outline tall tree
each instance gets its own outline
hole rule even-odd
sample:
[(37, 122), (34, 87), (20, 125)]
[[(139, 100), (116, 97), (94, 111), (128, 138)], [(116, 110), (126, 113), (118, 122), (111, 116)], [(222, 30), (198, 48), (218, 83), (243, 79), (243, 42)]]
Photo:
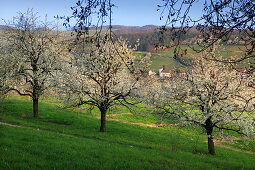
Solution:
[[(10, 23), (11, 29), (7, 30), (2, 38), (4, 45), (2, 46), (2, 50), (4, 53), (1, 57), (1, 68), (5, 67), (4, 77), (6, 81), (5, 85), (5, 89), (7, 88), (8, 91), (16, 91), (19, 95), (26, 96), (30, 96), (33, 101), (33, 111), (34, 117), (38, 117), (38, 101), (40, 97), (45, 91), (48, 88), (52, 85), (51, 81), (54, 74), (59, 68), (59, 61), (61, 57), (65, 52), (65, 45), (61, 44), (58, 39), (58, 38), (62, 37), (58, 33), (49, 28), (50, 24), (46, 21), (42, 23), (37, 16), (32, 10), (29, 10), (25, 13), (18, 13), (18, 16), (13, 18), (13, 22)], [(4, 63), (9, 63), (6, 68)]]
[(135, 104), (135, 102), (139, 93), (139, 88), (142, 84), (141, 77), (147, 65), (133, 56), (133, 51), (129, 46), (126, 41), (119, 39), (114, 42), (110, 40), (109, 34), (105, 34), (102, 39), (92, 39), (90, 44), (86, 44), (82, 50), (75, 51), (73, 56), (66, 63), (65, 70), (59, 78), (60, 84), (64, 85), (60, 88), (64, 88), (67, 101), (67, 106), (79, 106), (84, 104), (96, 107), (101, 111), (101, 123), (100, 132), (106, 132), (106, 116), (108, 109), (115, 105), (122, 105)]
[(208, 137), (208, 149), (209, 153), (214, 155), (215, 153), (213, 137), (213, 131), (216, 129), (225, 129), (250, 136), (254, 136), (255, 115), (254, 112), (254, 89), (247, 86), (249, 79), (246, 75), (231, 69), (230, 65), (211, 60), (204, 59), (204, 57), (208, 57), (215, 54), (215, 50), (214, 52), (203, 53), (204, 56), (196, 57), (194, 61), (194, 66), (195, 68), (186, 74), (172, 79), (166, 79), (161, 83), (157, 82), (157, 87), (151, 87), (148, 94), (150, 103), (155, 108), (157, 113), (166, 114), (173, 118), (186, 122), (190, 122), (203, 128), (204, 128)]

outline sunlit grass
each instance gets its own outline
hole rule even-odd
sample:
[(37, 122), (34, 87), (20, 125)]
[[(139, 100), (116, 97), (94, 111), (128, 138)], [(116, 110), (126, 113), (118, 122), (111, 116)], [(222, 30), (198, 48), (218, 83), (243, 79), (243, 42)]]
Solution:
[(85, 113), (65, 110), (60, 110), (50, 104), (41, 102), (39, 105), (39, 118), (33, 118), (32, 109), (32, 103), (28, 98), (10, 97), (2, 103), (3, 110), (0, 114), (0, 121), (23, 126), (21, 127), (11, 127), (4, 125), (0, 125), (0, 169), (103, 169), (204, 169), (250, 169), (255, 168), (254, 155), (238, 152), (232, 150), (216, 147), (216, 156), (207, 155), (207, 149), (206, 138), (194, 129), (176, 127), (154, 128), (135, 125), (130, 125), (115, 121), (107, 121), (107, 133), (99, 133), (100, 120)]

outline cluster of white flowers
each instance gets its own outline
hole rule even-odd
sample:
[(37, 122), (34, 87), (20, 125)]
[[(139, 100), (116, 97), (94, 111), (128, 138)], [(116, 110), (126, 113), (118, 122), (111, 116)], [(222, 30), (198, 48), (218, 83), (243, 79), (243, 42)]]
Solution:
[(0, 83), (0, 94), (4, 94), (11, 90), (15, 91), (20, 95), (30, 96), (33, 100), (34, 116), (38, 116), (38, 100), (45, 92), (48, 89), (55, 85), (54, 77), (56, 76), (57, 70), (60, 70), (60, 65), (62, 58), (68, 54), (67, 47), (68, 43), (62, 43), (62, 37), (61, 32), (54, 31), (54, 28), (48, 23), (46, 21), (41, 23), (33, 10), (29, 10), (25, 13), (19, 13), (17, 17), (14, 17), (13, 21), (10, 23), (11, 27), (7, 30), (3, 31), (3, 34), (0, 38)]
[[(92, 43), (88, 44), (81, 50), (74, 53), (71, 57), (66, 59), (65, 66), (66, 69), (62, 72), (60, 77), (58, 78), (59, 84), (62, 84), (62, 88), (66, 90), (67, 93), (66, 102), (69, 106), (74, 105), (89, 104), (98, 107), (103, 107), (108, 108), (120, 101), (124, 101), (128, 98), (136, 96), (142, 84), (142, 76), (143, 70), (141, 70), (141, 63), (139, 66), (133, 53), (133, 49), (128, 45), (127, 41), (120, 39), (112, 41), (106, 33), (102, 39), (92, 40)], [(145, 63), (143, 69), (147, 69)]]

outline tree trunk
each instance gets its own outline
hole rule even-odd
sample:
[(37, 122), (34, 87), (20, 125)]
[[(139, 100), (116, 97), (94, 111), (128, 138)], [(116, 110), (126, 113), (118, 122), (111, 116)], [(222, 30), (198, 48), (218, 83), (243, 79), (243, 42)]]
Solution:
[(41, 89), (38, 82), (38, 73), (37, 75), (38, 70), (37, 66), (38, 58), (36, 59), (31, 60), (31, 65), (33, 73), (33, 80), (31, 84), (33, 89), (32, 97), (33, 101), (33, 111), (34, 117), (38, 117), (38, 102), (40, 89)]
[(207, 133), (208, 139), (208, 150), (209, 154), (214, 155), (215, 155), (215, 151), (213, 137), (213, 123), (211, 119), (213, 117), (209, 117), (206, 121), (205, 128)]
[(34, 117), (38, 117), (38, 98), (33, 98), (33, 111)]
[(209, 154), (214, 155), (215, 155), (215, 151), (213, 137), (212, 136), (208, 136), (208, 148)]
[(101, 110), (100, 108), (101, 114), (101, 123), (100, 132), (106, 132), (106, 109), (102, 108)]

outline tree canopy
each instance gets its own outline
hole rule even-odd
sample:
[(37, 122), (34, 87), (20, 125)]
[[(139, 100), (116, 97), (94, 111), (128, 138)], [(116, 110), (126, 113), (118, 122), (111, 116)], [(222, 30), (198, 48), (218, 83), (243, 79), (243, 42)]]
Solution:
[(123, 105), (134, 104), (137, 98), (133, 98), (139, 94), (139, 89), (142, 84), (143, 73), (147, 67), (146, 62), (135, 58), (133, 55), (133, 50), (125, 40), (120, 39), (113, 41), (110, 39), (109, 34), (105, 34), (101, 39), (93, 39), (82, 48), (78, 48), (70, 58), (68, 58), (63, 67), (64, 69), (61, 76), (59, 75), (58, 80), (65, 95), (67, 107), (86, 105), (99, 108), (101, 115), (101, 123), (100, 132), (106, 132), (106, 114), (109, 109), (110, 108), (116, 105)]
[(38, 117), (38, 100), (47, 89), (53, 85), (53, 78), (56, 70), (59, 70), (59, 62), (62, 56), (66, 54), (66, 45), (61, 44), (59, 38), (61, 38), (58, 32), (53, 31), (48, 22), (41, 22), (33, 10), (28, 10), (27, 12), (18, 14), (9, 25), (13, 28), (4, 32), (4, 34), (1, 38), (3, 45), (1, 48), (2, 53), (0, 61), (1, 61), (1, 78), (3, 83), (3, 91), (7, 92), (12, 90), (17, 92), (19, 95), (30, 96), (33, 100), (33, 107), (34, 117)]

